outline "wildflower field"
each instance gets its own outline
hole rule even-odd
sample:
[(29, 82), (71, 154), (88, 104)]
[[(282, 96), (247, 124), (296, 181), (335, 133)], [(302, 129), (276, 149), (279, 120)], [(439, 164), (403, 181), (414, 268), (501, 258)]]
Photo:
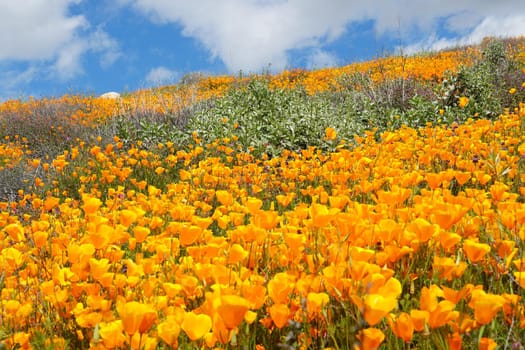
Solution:
[(331, 69), (231, 77), (188, 76), (177, 85), (127, 94), (115, 100), (69, 95), (58, 98), (5, 101), (0, 107), (0, 349), (525, 349), (525, 80), (525, 39), (487, 40), (480, 46), (407, 57), (392, 57)]

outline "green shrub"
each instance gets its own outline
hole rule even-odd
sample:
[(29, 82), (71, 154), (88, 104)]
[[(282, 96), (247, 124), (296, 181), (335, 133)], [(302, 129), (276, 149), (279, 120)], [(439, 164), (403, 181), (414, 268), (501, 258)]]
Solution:
[[(504, 107), (512, 108), (517, 107), (517, 101), (525, 99), (525, 92), (521, 85), (525, 77), (522, 71), (522, 64), (512, 57), (501, 40), (490, 40), (482, 52), (481, 58), (471, 66), (461, 68), (457, 74), (448, 74), (441, 85), (439, 91), (440, 97), (439, 101), (442, 108), (458, 107), (459, 98), (463, 96), (468, 98), (469, 102), (461, 114), (465, 116), (476, 116), (493, 119), (503, 112)], [(508, 92), (512, 88), (516, 89), (515, 95)]]
[(296, 150), (303, 149), (312, 146), (327, 149), (333, 146), (333, 142), (325, 139), (325, 128), (330, 127), (335, 129), (341, 138), (349, 139), (356, 133), (361, 131), (361, 125), (355, 122), (352, 115), (345, 110), (342, 105), (332, 103), (326, 95), (310, 96), (302, 89), (270, 89), (267, 79), (259, 78), (251, 81), (245, 86), (231, 90), (225, 97), (217, 100), (211, 109), (203, 109), (192, 115), (188, 123), (188, 130), (195, 131), (204, 142), (209, 142), (226, 137), (235, 136), (244, 150), (250, 150), (256, 154), (266, 153), (271, 154), (279, 154), (283, 149)]

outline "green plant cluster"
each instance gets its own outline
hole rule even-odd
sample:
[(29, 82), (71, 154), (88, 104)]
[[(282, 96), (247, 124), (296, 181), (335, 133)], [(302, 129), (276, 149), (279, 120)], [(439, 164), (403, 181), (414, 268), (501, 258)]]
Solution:
[[(324, 131), (328, 126), (335, 129), (339, 139), (351, 141), (354, 135), (360, 135), (367, 130), (383, 131), (396, 129), (403, 125), (414, 128), (423, 127), (429, 123), (434, 124), (461, 122), (473, 117), (494, 118), (503, 112), (504, 107), (517, 107), (517, 103), (525, 97), (525, 90), (521, 85), (523, 78), (523, 64), (511, 57), (502, 41), (490, 41), (472, 66), (461, 67), (457, 73), (449, 73), (441, 79), (425, 82), (410, 78), (386, 79), (379, 83), (373, 81), (370, 75), (358, 73), (341, 77), (336, 87), (326, 92), (310, 95), (302, 88), (290, 89), (271, 89), (265, 75), (234, 86), (225, 96), (197, 103), (174, 115), (137, 118), (126, 116), (117, 120), (117, 135), (128, 143), (143, 142), (144, 147), (150, 147), (159, 142), (171, 141), (183, 147), (190, 142), (192, 133), (196, 132), (205, 144), (224, 137), (235, 135), (243, 149), (250, 150), (256, 154), (280, 154), (284, 149), (297, 150), (312, 146), (327, 150), (334, 147), (334, 141), (325, 139)], [(459, 97), (469, 98), (468, 106), (459, 106)], [(509, 93), (510, 88), (516, 88), (516, 93)]]

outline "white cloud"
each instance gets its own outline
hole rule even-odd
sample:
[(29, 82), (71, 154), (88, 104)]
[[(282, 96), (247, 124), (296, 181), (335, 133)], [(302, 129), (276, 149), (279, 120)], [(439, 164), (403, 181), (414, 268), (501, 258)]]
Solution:
[(22, 69), (14, 69), (8, 65), (0, 65), (0, 102), (11, 98), (22, 97), (20, 98), (26, 97), (22, 91), (20, 91), (18, 87), (28, 83), (39, 76), (39, 68), (35, 65), (31, 65)]
[(337, 66), (338, 62), (337, 56), (329, 52), (317, 49), (308, 57), (308, 67), (313, 69), (318, 68), (332, 67)]
[[(405, 45), (436, 46), (469, 40), (479, 40), (486, 35), (514, 35), (525, 34), (523, 17), (525, 12), (522, 0), (493, 1), (489, 0), (446, 0), (442, 1), (412, 0), (272, 0), (117, 0), (121, 5), (128, 3), (156, 23), (175, 23), (183, 27), (183, 35), (196, 39), (209, 51), (212, 58), (220, 58), (233, 73), (239, 70), (257, 71), (271, 64), (273, 69), (280, 70), (287, 66), (290, 50), (307, 48), (322, 51), (325, 45), (338, 38), (350, 28), (352, 23), (368, 20), (373, 21), (376, 35), (397, 38)], [(450, 34), (445, 37), (438, 36), (444, 29)]]
[(3, 0), (0, 13), (0, 30), (3, 34), (0, 38), (0, 59), (19, 60), (34, 60), (51, 59), (67, 44), (73, 40), (76, 32), (86, 27), (88, 23), (83, 16), (69, 16), (67, 12), (68, 8), (74, 1), (68, 0), (55, 0), (51, 1), (41, 0), (28, 0), (24, 1), (14, 0)]
[(423, 50), (439, 50), (456, 46), (466, 45), (480, 43), (484, 38), (489, 36), (504, 37), (520, 36), (525, 34), (525, 14), (520, 15), (511, 15), (499, 18), (492, 16), (486, 17), (468, 33), (462, 36), (458, 36), (454, 38), (441, 38), (436, 36), (432, 36), (426, 39), (407, 46), (406, 51), (409, 53), (417, 52)]
[(90, 24), (84, 15), (70, 15), (70, 7), (78, 3), (82, 0), (2, 0), (0, 7), (0, 30), (4, 35), (0, 36), (0, 62), (18, 62), (39, 68), (43, 73), (47, 72), (47, 79), (53, 79), (57, 77), (61, 79), (70, 79), (83, 72), (82, 57), (90, 52), (99, 55), (101, 67), (109, 67), (120, 55), (117, 42), (99, 28), (91, 28)]
[(118, 42), (110, 36), (100, 28), (98, 28), (93, 32), (91, 33), (87, 39), (87, 50), (96, 53), (100, 55), (100, 64), (102, 68), (107, 68), (117, 61), (122, 55)]
[(313, 47), (330, 41), (338, 37), (345, 31), (346, 25), (350, 20), (359, 20), (364, 14), (364, 3), (361, 10), (354, 10), (351, 1), (336, 1), (337, 6), (327, 6), (323, 0), (260, 1), (226, 0), (222, 1), (210, 0), (191, 1), (179, 0), (134, 0), (134, 6), (154, 21), (161, 23), (177, 23), (182, 25), (184, 35), (197, 39), (211, 54), (212, 58), (219, 57), (231, 71), (244, 70), (257, 71), (271, 64), (272, 68), (279, 70), (288, 64), (288, 50)]
[(154, 68), (149, 71), (146, 77), (146, 82), (150, 85), (159, 85), (171, 83), (175, 82), (179, 75), (176, 71), (174, 71), (162, 66)]

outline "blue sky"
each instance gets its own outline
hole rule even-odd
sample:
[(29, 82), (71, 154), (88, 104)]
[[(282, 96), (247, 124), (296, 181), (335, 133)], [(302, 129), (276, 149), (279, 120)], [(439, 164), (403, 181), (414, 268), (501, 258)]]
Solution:
[(109, 91), (123, 92), (177, 82), (186, 73), (199, 71), (208, 74), (234, 74), (267, 71), (279, 72), (284, 69), (301, 67), (308, 69), (348, 64), (396, 52), (414, 53), (423, 50), (435, 50), (460, 44), (476, 43), (486, 36), (525, 36), (525, 6), (522, 0), (447, 0), (443, 1), (419, 0), (115, 0), (0, 0), (0, 30), (5, 34), (0, 37), (0, 101), (16, 98), (59, 96), (67, 93), (100, 94)]

